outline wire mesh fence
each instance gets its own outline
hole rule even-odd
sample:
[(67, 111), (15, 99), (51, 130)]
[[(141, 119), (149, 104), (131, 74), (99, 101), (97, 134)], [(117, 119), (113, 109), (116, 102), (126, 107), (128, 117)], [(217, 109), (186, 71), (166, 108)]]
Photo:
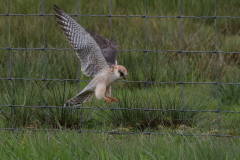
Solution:
[[(228, 137), (240, 137), (237, 131), (232, 134), (221, 130), (221, 122), (223, 121), (220, 114), (238, 114), (240, 111), (231, 108), (221, 109), (221, 94), (220, 90), (226, 86), (231, 86), (234, 88), (238, 88), (240, 84), (239, 82), (228, 81), (224, 82), (219, 81), (219, 77), (223, 75), (219, 71), (220, 66), (219, 62), (222, 54), (229, 54), (237, 56), (240, 52), (234, 51), (221, 51), (219, 48), (219, 40), (218, 21), (222, 19), (240, 19), (240, 17), (228, 16), (218, 16), (217, 11), (218, 0), (207, 3), (213, 3), (215, 8), (211, 8), (215, 13), (210, 16), (184, 16), (182, 12), (182, 4), (181, 0), (172, 3), (177, 3), (178, 15), (148, 15), (149, 10), (147, 6), (148, 0), (141, 1), (143, 14), (139, 15), (119, 15), (113, 14), (112, 0), (108, 1), (108, 14), (78, 14), (79, 0), (74, 1), (76, 10), (74, 14), (69, 14), (79, 22), (79, 18), (87, 17), (107, 18), (109, 22), (108, 24), (109, 28), (107, 32), (113, 37), (116, 38), (113, 33), (115, 31), (121, 34), (120, 28), (114, 30), (113, 22), (115, 18), (125, 18), (129, 19), (138, 18), (142, 19), (144, 46), (140, 49), (119, 49), (118, 57), (121, 53), (135, 54), (139, 54), (143, 60), (144, 72), (145, 78), (140, 80), (132, 78), (132, 80), (118, 83), (141, 84), (140, 88), (145, 91), (144, 107), (138, 107), (138, 102), (130, 107), (126, 107), (113, 104), (109, 106), (103, 105), (103, 106), (87, 104), (78, 106), (74, 106), (65, 108), (60, 105), (49, 105), (52, 104), (63, 104), (67, 100), (64, 96), (67, 92), (66, 87), (67, 83), (77, 83), (78, 93), (81, 88), (90, 79), (84, 79), (81, 74), (80, 62), (77, 62), (77, 72), (75, 78), (52, 78), (51, 74), (47, 73), (50, 59), (46, 56), (52, 52), (74, 52), (74, 49), (68, 48), (56, 48), (47, 44), (49, 40), (52, 37), (47, 36), (50, 32), (45, 30), (47, 17), (54, 17), (54, 14), (45, 14), (44, 9), (44, 0), (41, 1), (41, 13), (19, 14), (10, 11), (10, 6), (18, 5), (9, 0), (6, 0), (6, 13), (0, 14), (1, 19), (5, 18), (8, 25), (8, 32), (1, 33), (7, 38), (3, 38), (5, 46), (0, 46), (1, 53), (8, 55), (7, 64), (8, 73), (2, 74), (0, 78), (2, 85), (2, 100), (5, 99), (7, 103), (1, 102), (0, 106), (2, 115), (9, 114), (8, 118), (0, 117), (4, 121), (8, 121), (7, 125), (3, 122), (0, 127), (1, 130), (29, 130), (36, 131), (40, 130), (51, 131), (61, 131), (61, 127), (53, 128), (48, 126), (53, 120), (50, 115), (55, 113), (59, 110), (61, 110), (60, 116), (71, 116), (70, 111), (75, 117), (75, 121), (76, 128), (66, 127), (63, 131), (94, 132), (98, 133), (127, 134), (141, 133), (149, 135), (157, 134), (162, 135), (169, 134), (185, 136), (205, 136)], [(214, 46), (212, 50), (190, 50), (186, 49), (183, 36), (182, 27), (185, 19), (209, 20), (213, 21), (214, 33)], [(178, 47), (174, 46), (172, 50), (151, 50), (150, 46), (153, 41), (149, 42), (149, 37), (148, 20), (153, 18), (160, 19), (167, 19), (177, 21), (177, 26), (173, 26), (178, 29), (177, 36), (177, 40)], [(185, 73), (184, 68), (185, 61), (184, 57), (187, 53), (195, 55), (208, 54), (212, 56), (214, 67), (212, 72), (214, 81), (188, 81), (184, 80)], [(24, 47), (21, 45), (13, 45), (12, 39), (15, 38), (16, 34), (12, 35), (12, 31), (21, 24), (15, 24), (13, 18), (21, 18), (22, 22), (27, 17), (41, 18), (41, 21), (33, 22), (40, 26), (43, 34), (36, 40), (42, 39), (42, 47)], [(176, 54), (178, 63), (179, 74), (178, 81), (165, 80), (159, 81), (153, 80), (148, 70), (153, 70), (150, 58), (151, 54)], [(214, 85), (214, 107), (202, 108), (188, 108), (189, 97), (186, 98), (186, 85)], [(17, 77), (12, 66), (17, 64), (13, 59), (14, 54), (19, 51), (26, 54), (20, 57), (24, 62), (28, 60), (31, 51), (38, 51), (32, 54), (38, 54), (42, 56), (42, 67), (39, 71), (41, 76), (36, 75), (32, 77), (22, 77), (20, 72)], [(152, 93), (152, 88), (158, 88), (158, 85), (174, 85), (179, 87), (180, 97), (175, 105), (169, 101), (170, 107), (162, 107), (163, 103), (159, 101), (160, 107), (152, 107), (152, 96), (156, 92)], [(41, 89), (41, 103), (38, 99), (30, 105), (22, 104), (15, 102), (15, 87), (19, 87), (23, 82), (33, 82), (33, 86)], [(96, 130), (83, 128), (84, 120), (87, 116), (84, 110), (91, 112), (96, 110), (104, 113), (100, 116), (111, 115), (112, 125), (110, 130)], [(217, 115), (212, 120), (215, 124), (215, 130), (201, 132), (189, 131), (189, 123), (187, 114), (202, 114), (200, 115), (213, 113)], [(119, 121), (118, 112), (122, 114), (126, 112), (131, 112), (145, 115), (144, 130), (141, 126), (136, 129), (119, 129)], [(160, 129), (163, 125), (158, 125), (158, 129), (155, 127), (153, 115), (159, 116), (159, 120), (167, 112), (178, 114), (182, 121), (175, 123), (183, 127), (179, 130), (167, 130), (171, 133), (166, 133)], [(26, 127), (16, 125), (16, 121), (20, 120), (15, 114), (19, 114), (17, 108), (22, 110), (33, 109), (44, 109), (44, 117), (41, 123), (41, 130), (34, 126), (27, 121), (40, 121), (39, 119), (23, 118)], [(53, 103), (49, 100), (50, 94), (48, 88), (51, 88), (51, 82), (58, 82), (64, 84), (64, 89), (57, 92), (65, 99), (61, 102)], [(114, 86), (112, 94), (117, 94)], [(202, 102), (193, 105), (202, 106)], [(58, 122), (60, 127), (65, 122)], [(201, 126), (195, 128), (201, 131)], [(56, 23), (55, 19), (51, 19), (54, 23)], [(32, 32), (39, 32), (39, 30), (35, 30)], [(64, 6), (59, 7), (64, 10)], [(51, 30), (55, 30), (55, 25)], [(120, 96), (122, 100), (125, 96)], [(126, 126), (130, 125), (126, 121)], [(170, 120), (173, 114), (170, 114)], [(125, 34), (126, 40), (128, 35)], [(31, 115), (32, 112), (26, 113)], [(115, 3), (115, 8), (118, 7)], [(198, 99), (194, 96), (193, 99)], [(168, 123), (164, 121), (164, 124)]]

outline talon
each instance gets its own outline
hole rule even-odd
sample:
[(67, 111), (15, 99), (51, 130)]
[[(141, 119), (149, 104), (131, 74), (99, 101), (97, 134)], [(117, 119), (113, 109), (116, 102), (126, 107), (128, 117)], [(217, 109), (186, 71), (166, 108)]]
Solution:
[(104, 97), (105, 101), (105, 103), (109, 102), (112, 103), (112, 100), (110, 100), (106, 97)]
[(116, 98), (111, 97), (107, 97), (110, 98), (112, 101), (116, 101), (114, 102), (118, 103), (120, 102), (115, 99)]

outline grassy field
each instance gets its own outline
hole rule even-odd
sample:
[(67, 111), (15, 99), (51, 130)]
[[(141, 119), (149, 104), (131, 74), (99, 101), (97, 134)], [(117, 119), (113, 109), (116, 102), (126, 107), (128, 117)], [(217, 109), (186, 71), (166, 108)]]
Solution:
[[(113, 37), (117, 42), (120, 50), (135, 50), (162, 51), (160, 52), (118, 51), (117, 62), (126, 67), (128, 71), (127, 81), (114, 83), (114, 96), (121, 102), (117, 104), (105, 104), (103, 100), (86, 103), (79, 107), (106, 108), (97, 110), (67, 108), (61, 109), (53, 107), (62, 107), (65, 102), (76, 94), (87, 85), (89, 79), (80, 70), (80, 63), (73, 50), (48, 50), (53, 48), (64, 49), (72, 49), (56, 23), (56, 19), (52, 16), (9, 16), (0, 16), (0, 48), (46, 48), (46, 50), (12, 50), (0, 49), (0, 78), (13, 78), (34, 79), (36, 80), (0, 80), (0, 128), (41, 129), (60, 129), (92, 131), (110, 131), (133, 132), (138, 131), (162, 133), (172, 133), (201, 135), (206, 134), (215, 134), (235, 136), (240, 136), (239, 113), (218, 112), (198, 112), (206, 110), (214, 110), (240, 112), (240, 86), (225, 84), (191, 84), (157, 83), (158, 82), (210, 82), (231, 83), (235, 84), (240, 82), (240, 56), (234, 52), (240, 52), (240, 18), (217, 18), (215, 27), (215, 18), (181, 18), (171, 17), (163, 18), (149, 17), (145, 19), (141, 17), (111, 17), (112, 35), (111, 34), (110, 18), (106, 16), (82, 16), (74, 17), (83, 27), (96, 32), (107, 38)], [(0, 131), (1, 138), (6, 140), (1, 142), (5, 144), (1, 152), (10, 153), (25, 160), (22, 154), (27, 147), (31, 146), (28, 153), (34, 156), (41, 157), (36, 150), (41, 150), (40, 146), (47, 146), (44, 151), (54, 153), (59, 152), (55, 158), (70, 156), (69, 159), (85, 157), (89, 156), (93, 159), (139, 159), (156, 158), (163, 155), (167, 159), (182, 157), (186, 159), (214, 159), (214, 156), (222, 156), (227, 159), (239, 156), (236, 150), (239, 150), (238, 139), (219, 138), (225, 145), (218, 147), (218, 138), (208, 137), (203, 138), (187, 137), (184, 144), (181, 136), (153, 136), (150, 144), (145, 135), (122, 135), (115, 139), (110, 134), (91, 134), (94, 138), (87, 139), (91, 135), (65, 132), (52, 133), (38, 132), (23, 132), (13, 134), (9, 131)], [(52, 0), (43, 2), (43, 14), (53, 14), (52, 4), (56, 4), (68, 14), (91, 15), (106, 15), (110, 13), (110, 4), (108, 0), (78, 1), (77, 9), (75, 0), (70, 1), (66, 4), (65, 0)], [(8, 9), (9, 14), (38, 14), (42, 12), (42, 1), (30, 0), (11, 0), (7, 10), (7, 2), (0, 6), (0, 14), (6, 14)], [(215, 16), (215, 1), (203, 0), (192, 0), (191, 2), (181, 1), (181, 16)], [(146, 2), (147, 16), (179, 16), (179, 0), (156, 0)], [(112, 0), (111, 15), (143, 15), (145, 11), (144, 1), (134, 1), (130, 3), (126, 0), (118, 1)], [(225, 1), (217, 0), (216, 16), (225, 16), (238, 17), (240, 12), (238, 0)], [(116, 108), (139, 109), (143, 110), (110, 110), (111, 106)], [(130, 153), (126, 146), (137, 147), (136, 151)], [(43, 106), (46, 105), (52, 108), (27, 107), (23, 106)], [(163, 109), (163, 111), (144, 111), (144, 109)], [(57, 81), (42, 81), (38, 79), (60, 79)], [(193, 112), (180, 112), (179, 109), (194, 110)], [(49, 140), (39, 142), (41, 138), (50, 136)], [(85, 81), (60, 81), (65, 79), (83, 80)], [(223, 52), (232, 52), (234, 53), (214, 53), (215, 50)], [(185, 53), (171, 52), (180, 50), (189, 52)], [(138, 82), (134, 83), (131, 81), (147, 81), (150, 83)], [(179, 26), (179, 20), (181, 20), (181, 32)], [(22, 144), (24, 136), (27, 142)], [(94, 147), (93, 151), (89, 151), (89, 147)], [(128, 152), (124, 158), (123, 152)], [(6, 154), (0, 154), (5, 159)], [(7, 107), (13, 105), (18, 107)], [(206, 53), (202, 51), (212, 51)], [(220, 151), (228, 150), (224, 153)]]
[(19, 132), (15, 133), (2, 131), (0, 134), (0, 158), (3, 159), (67, 159), (117, 159), (115, 160), (124, 159), (154, 159), (152, 160), (165, 159), (169, 160), (176, 159), (207, 159), (211, 160), (218, 159), (239, 159), (240, 155), (239, 151), (240, 147), (239, 139), (221, 138), (221, 144), (219, 147), (219, 138), (207, 137), (186, 137), (176, 136), (167, 135), (165, 136), (148, 136), (140, 134), (132, 135), (118, 135), (114, 137), (114, 135), (101, 133), (91, 133), (63, 132), (53, 133), (55, 132)]

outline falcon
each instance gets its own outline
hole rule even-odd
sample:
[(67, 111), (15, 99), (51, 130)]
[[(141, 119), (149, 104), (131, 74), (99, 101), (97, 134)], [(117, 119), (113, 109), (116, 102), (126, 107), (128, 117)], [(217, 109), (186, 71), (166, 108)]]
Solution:
[(81, 26), (74, 20), (57, 6), (53, 4), (53, 8), (56, 12), (55, 16), (60, 21), (57, 21), (61, 29), (71, 45), (74, 49), (78, 58), (81, 62), (81, 70), (87, 77), (94, 77), (85, 88), (79, 93), (74, 97), (67, 101), (64, 105), (64, 107), (71, 105), (79, 105), (86, 102), (90, 101), (95, 95), (97, 99), (105, 98), (105, 103), (114, 101), (119, 103), (115, 98), (111, 97), (111, 85), (116, 81), (120, 79), (126, 79), (127, 73), (126, 68), (120, 65), (117, 65), (116, 58), (118, 48), (116, 43), (113, 38), (107, 39), (91, 31), (85, 29)]

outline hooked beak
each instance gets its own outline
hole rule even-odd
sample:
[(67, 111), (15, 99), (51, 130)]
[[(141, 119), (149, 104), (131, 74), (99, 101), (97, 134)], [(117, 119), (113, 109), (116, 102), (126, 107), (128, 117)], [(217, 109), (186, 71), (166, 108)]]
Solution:
[(126, 80), (126, 75), (124, 75), (123, 78), (124, 79)]

